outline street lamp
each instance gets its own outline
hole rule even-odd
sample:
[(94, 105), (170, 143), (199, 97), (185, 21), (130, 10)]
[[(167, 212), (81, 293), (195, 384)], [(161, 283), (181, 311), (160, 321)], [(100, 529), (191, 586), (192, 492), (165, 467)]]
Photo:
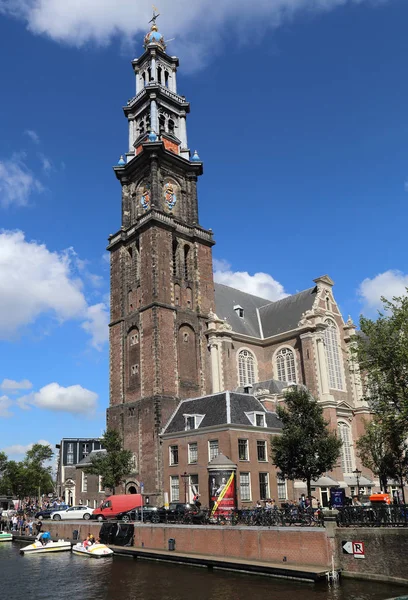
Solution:
[(359, 501), (359, 492), (360, 494), (359, 486), (360, 476), (362, 475), (362, 471), (356, 468), (353, 472), (354, 476), (355, 475), (357, 483), (357, 498)]
[(186, 505), (188, 503), (187, 498), (187, 481), (189, 477), (189, 476), (185, 471), (183, 475), (180, 476), (183, 478), (184, 482), (184, 495)]

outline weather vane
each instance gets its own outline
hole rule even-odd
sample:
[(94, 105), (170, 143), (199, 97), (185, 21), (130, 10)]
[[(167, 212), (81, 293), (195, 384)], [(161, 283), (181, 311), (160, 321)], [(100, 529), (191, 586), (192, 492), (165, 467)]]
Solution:
[(157, 18), (161, 15), (158, 13), (158, 9), (153, 5), (153, 16), (149, 23), (154, 23), (152, 24), (156, 25), (156, 22)]

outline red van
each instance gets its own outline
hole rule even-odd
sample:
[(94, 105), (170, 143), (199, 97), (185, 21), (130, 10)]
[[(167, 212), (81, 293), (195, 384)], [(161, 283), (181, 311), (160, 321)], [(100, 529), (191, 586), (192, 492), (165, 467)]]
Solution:
[(129, 494), (127, 495), (113, 495), (104, 500), (100, 507), (94, 510), (91, 518), (100, 521), (110, 519), (114, 519), (120, 513), (126, 512), (142, 506), (143, 504), (143, 499), (141, 494)]

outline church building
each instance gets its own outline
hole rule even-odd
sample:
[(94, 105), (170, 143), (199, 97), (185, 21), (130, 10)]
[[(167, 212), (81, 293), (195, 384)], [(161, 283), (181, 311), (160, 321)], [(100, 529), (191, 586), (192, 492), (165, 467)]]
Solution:
[(178, 58), (167, 54), (164, 37), (158, 32), (155, 14), (151, 30), (144, 39), (144, 54), (132, 62), (136, 83), (135, 96), (123, 107), (129, 129), (129, 148), (114, 170), (122, 188), (122, 222), (120, 230), (108, 238), (111, 261), (110, 388), (108, 425), (122, 432), (125, 447), (134, 453), (134, 470), (125, 487), (144, 491), (152, 503), (162, 502), (165, 491), (174, 499), (180, 498), (180, 485), (199, 492), (206, 503), (207, 486), (205, 479), (207, 463), (221, 452), (237, 464), (238, 499), (240, 503), (255, 501), (263, 495), (298, 496), (302, 483), (283, 489), (285, 482), (277, 481), (275, 468), (269, 461), (268, 436), (279, 433), (280, 424), (274, 411), (285, 389), (294, 384), (305, 384), (324, 409), (327, 420), (343, 441), (342, 459), (334, 471), (315, 483), (316, 494), (333, 485), (347, 488), (351, 494), (357, 485), (367, 490), (374, 485), (371, 473), (361, 473), (357, 482), (353, 470), (361, 469), (355, 449), (355, 440), (361, 435), (369, 409), (363, 400), (360, 373), (351, 353), (357, 329), (350, 318), (345, 321), (335, 300), (332, 279), (326, 275), (315, 278), (309, 289), (275, 302), (214, 282), (212, 256), (213, 232), (202, 227), (199, 221), (197, 183), (204, 167), (197, 153), (189, 150), (187, 131), (188, 100), (177, 91)]

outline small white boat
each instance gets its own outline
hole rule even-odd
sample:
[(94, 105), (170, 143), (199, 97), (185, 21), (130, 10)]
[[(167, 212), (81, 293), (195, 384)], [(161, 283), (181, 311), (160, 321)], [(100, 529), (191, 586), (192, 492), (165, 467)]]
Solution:
[(82, 543), (78, 543), (72, 547), (73, 553), (86, 556), (97, 558), (104, 558), (112, 556), (114, 554), (112, 550), (105, 545), (96, 543), (86, 547), (84, 547)]
[(12, 541), (13, 538), (12, 534), (6, 532), (0, 531), (0, 542)]
[(65, 551), (71, 551), (71, 542), (63, 540), (58, 540), (57, 542), (51, 541), (44, 545), (39, 541), (37, 541), (21, 549), (20, 552), (22, 554), (34, 554), (54, 552)]

